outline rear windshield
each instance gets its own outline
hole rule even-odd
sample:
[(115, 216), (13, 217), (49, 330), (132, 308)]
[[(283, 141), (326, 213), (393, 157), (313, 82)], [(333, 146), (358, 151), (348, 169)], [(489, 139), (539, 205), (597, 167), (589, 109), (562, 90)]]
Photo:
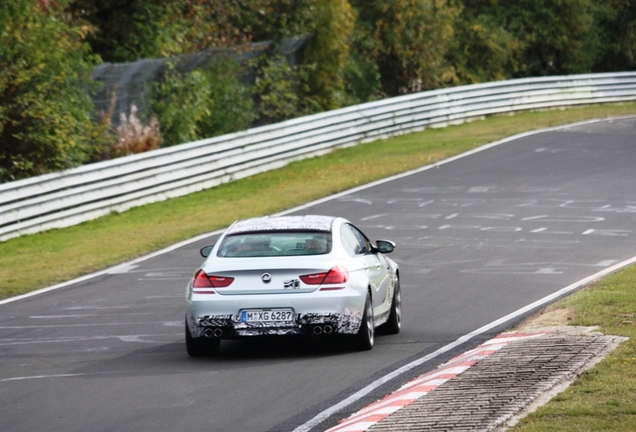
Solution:
[(331, 233), (323, 232), (309, 232), (305, 231), (291, 232), (275, 232), (269, 233), (263, 232), (238, 234), (225, 237), (217, 253), (218, 257), (259, 257), (282, 256), (317, 255), (331, 252)]

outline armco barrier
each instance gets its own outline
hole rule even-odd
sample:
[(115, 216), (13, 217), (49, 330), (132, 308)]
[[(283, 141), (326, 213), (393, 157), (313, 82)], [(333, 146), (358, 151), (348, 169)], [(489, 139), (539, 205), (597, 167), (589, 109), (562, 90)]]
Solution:
[(24, 234), (73, 225), (115, 211), (183, 195), (284, 165), (291, 161), (327, 152), (336, 147), (348, 146), (432, 127), (437, 127), (491, 114), (576, 105), (636, 100), (636, 72), (546, 77), (495, 82), (422, 92), (317, 114), (244, 131), (84, 166), (61, 172), (0, 184), (0, 241)]

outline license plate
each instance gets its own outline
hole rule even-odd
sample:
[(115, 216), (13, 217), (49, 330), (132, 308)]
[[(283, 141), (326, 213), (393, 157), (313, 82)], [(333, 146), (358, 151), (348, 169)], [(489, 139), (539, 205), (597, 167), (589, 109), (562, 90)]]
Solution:
[(242, 311), (241, 317), (241, 321), (245, 323), (260, 322), (289, 322), (293, 321), (294, 315), (293, 311), (289, 309), (274, 309), (270, 310), (246, 310)]

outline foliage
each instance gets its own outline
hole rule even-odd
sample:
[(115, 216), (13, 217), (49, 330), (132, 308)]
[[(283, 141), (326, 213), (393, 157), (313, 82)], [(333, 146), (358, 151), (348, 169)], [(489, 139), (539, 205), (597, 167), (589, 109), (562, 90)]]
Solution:
[(506, 2), (486, 0), (462, 0), (463, 12), (456, 22), (457, 36), (455, 47), (449, 57), (457, 66), (460, 82), (469, 83), (496, 79), (592, 72), (592, 67), (603, 48), (601, 44), (597, 23), (598, 19), (607, 12), (597, 0), (525, 0), (517, 2)]
[(209, 116), (203, 118), (200, 124), (201, 136), (209, 137), (247, 129), (256, 116), (252, 96), (252, 89), (241, 84), (240, 78), (243, 73), (237, 63), (228, 60), (210, 65), (205, 72), (208, 76), (210, 101)]
[(155, 85), (152, 98), (152, 109), (157, 115), (165, 145), (173, 145), (244, 129), (248, 126), (254, 117), (250, 91), (238, 82), (238, 66), (230, 61), (225, 61), (204, 69), (197, 69), (185, 74), (181, 73), (174, 67), (170, 67), (161, 81)]
[(356, 15), (347, 0), (317, 0), (315, 8), (315, 14), (311, 29), (313, 37), (305, 53), (303, 63), (310, 66), (308, 76), (308, 93), (316, 107), (315, 111), (322, 111), (338, 108), (343, 104), (345, 87), (344, 79), (346, 67), (349, 62), (350, 46), (350, 38), (355, 26)]
[(172, 145), (192, 141), (199, 138), (199, 123), (205, 117), (210, 115), (209, 100), (209, 83), (207, 75), (202, 70), (195, 70), (183, 76), (172, 67), (155, 86), (153, 93), (152, 109), (157, 115), (160, 125), (165, 145)]
[(602, 41), (601, 55), (597, 59), (593, 69), (598, 72), (627, 71), (636, 69), (636, 0), (603, 0), (598, 3), (598, 10), (603, 13), (597, 18), (600, 36)]
[(237, 47), (253, 41), (274, 40), (311, 33), (314, 37), (305, 54), (306, 92), (299, 94), (311, 111), (336, 108), (342, 105), (454, 84), (523, 77), (596, 71), (631, 70), (636, 64), (636, 0), (522, 0), (514, 3), (494, 0), (236, 0), (67, 0), (69, 12), (91, 24), (88, 39), (94, 52), (107, 61), (125, 61), (195, 52), (212, 47)]
[(454, 46), (448, 56), (449, 61), (455, 65), (459, 83), (472, 83), (521, 77), (608, 71), (629, 70), (636, 64), (636, 0), (526, 0), (514, 3), (488, 0), (461, 0), (463, 8), (455, 23), (456, 35)]
[(311, 7), (317, 0), (216, 0), (212, 3), (208, 0), (176, 0), (182, 4), (183, 17), (187, 23), (188, 30), (185, 35), (185, 42), (189, 49), (196, 51), (211, 47), (227, 47), (254, 41), (274, 40), (306, 33), (308, 23), (312, 20)]
[(117, 145), (118, 141), (117, 131), (113, 128), (110, 115), (105, 113), (102, 113), (94, 116), (93, 121), (94, 126), (90, 132), (90, 140), (91, 144), (87, 152), (86, 163), (91, 163), (113, 158), (113, 148)]
[[(294, 89), (301, 92), (294, 97), (304, 100), (312, 112), (341, 106), (344, 99), (344, 73), (349, 53), (348, 36), (351, 32), (355, 16), (347, 0), (217, 0), (213, 2), (202, 0), (74, 0), (68, 9), (74, 17), (83, 19), (90, 23), (92, 31), (88, 39), (94, 51), (108, 62), (126, 62), (149, 57), (166, 57), (177, 54), (197, 52), (209, 48), (233, 48), (240, 52), (240, 46), (250, 42), (270, 40), (313, 34), (311, 45), (306, 51), (303, 84)], [(192, 128), (185, 124), (181, 129), (190, 130), (177, 135), (192, 136)], [(265, 100), (273, 98), (274, 92), (263, 96)], [(291, 72), (281, 70), (282, 77)], [(192, 75), (191, 81), (199, 79)], [(278, 87), (286, 87), (285, 82)], [(272, 117), (280, 118), (280, 113)], [(279, 60), (271, 59), (272, 64)], [(187, 123), (197, 122), (191, 119)]]
[[(381, 99), (386, 97), (382, 90), (381, 75), (377, 63), (359, 51), (353, 50), (351, 54), (349, 61), (346, 66), (344, 82), (345, 86), (345, 101), (344, 105), (354, 105)], [(353, 42), (354, 46), (357, 43)]]
[[(352, 104), (451, 85), (545, 75), (631, 70), (636, 67), (636, 0), (520, 0), (512, 3), (499, 0), (214, 0), (0, 0), (0, 182), (20, 178), (110, 157), (110, 148), (119, 142), (106, 117), (91, 118), (92, 106), (85, 93), (92, 88), (87, 74), (98, 61), (120, 62), (197, 52), (210, 48), (231, 48), (240, 55), (249, 42), (275, 41), (294, 36), (309, 40), (301, 58), (287, 58), (277, 48), (242, 68), (228, 62), (187, 73), (170, 69), (153, 91), (153, 103), (166, 146)], [(148, 124), (152, 112), (139, 116)], [(254, 67), (248, 80), (245, 67)]]
[(491, 15), (487, 14), (473, 15), (470, 10), (464, 9), (455, 23), (456, 37), (453, 43), (453, 48), (448, 54), (449, 61), (454, 65), (458, 82), (465, 84), (502, 80), (517, 74), (523, 60), (521, 43)]
[[(171, 54), (162, 49), (162, 42), (170, 41), (176, 37), (176, 28), (166, 25), (172, 15), (178, 12), (178, 5), (174, 1), (152, 0), (71, 0), (67, 8), (68, 12), (77, 20), (85, 21), (90, 29), (87, 40), (93, 52), (101, 56), (104, 61), (111, 62), (125, 62), (147, 57), (156, 57)], [(174, 43), (179, 43), (177, 38)]]
[(205, 0), (73, 0), (68, 9), (71, 14), (88, 22), (93, 30), (88, 40), (94, 52), (99, 54), (107, 62), (126, 62), (148, 57), (166, 57), (176, 54), (197, 52), (212, 47), (232, 47), (250, 42), (277, 39), (306, 33), (307, 23), (311, 20), (310, 5), (317, 0), (217, 0), (213, 1)]
[(269, 56), (260, 58), (255, 62), (254, 67), (256, 74), (254, 89), (256, 96), (256, 108), (258, 113), (259, 123), (271, 123), (285, 120), (300, 115), (304, 112), (299, 95), (303, 80), (303, 69), (289, 64), (275, 48)]
[(357, 0), (352, 2), (359, 12), (357, 31), (364, 36), (356, 38), (361, 44), (356, 47), (377, 63), (383, 90), (388, 96), (392, 96), (440, 87), (454, 80), (454, 74), (445, 57), (451, 46), (454, 32), (453, 23), (460, 10), (454, 3), (444, 0), (373, 0), (369, 1)]
[(32, 176), (81, 164), (87, 158), (93, 127), (91, 120), (92, 103), (87, 93), (88, 75), (96, 59), (90, 56), (83, 40), (87, 30), (79, 24), (68, 21), (62, 10), (67, 1), (50, 2), (46, 8), (31, 0), (0, 1), (0, 133), (0, 182)]

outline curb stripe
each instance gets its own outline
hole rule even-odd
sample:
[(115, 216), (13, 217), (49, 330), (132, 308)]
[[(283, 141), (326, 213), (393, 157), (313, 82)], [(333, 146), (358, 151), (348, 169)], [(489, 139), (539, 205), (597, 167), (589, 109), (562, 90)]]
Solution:
[(539, 332), (525, 332), (505, 333), (501, 334), (472, 350), (466, 352), (452, 359), (435, 370), (427, 373), (407, 383), (394, 392), (380, 400), (369, 405), (346, 419), (341, 420), (339, 425), (331, 428), (326, 432), (361, 432), (366, 431), (392, 414), (409, 405), (432, 391), (440, 385), (454, 378), (479, 362), (513, 342), (542, 336), (552, 332), (546, 331)]

